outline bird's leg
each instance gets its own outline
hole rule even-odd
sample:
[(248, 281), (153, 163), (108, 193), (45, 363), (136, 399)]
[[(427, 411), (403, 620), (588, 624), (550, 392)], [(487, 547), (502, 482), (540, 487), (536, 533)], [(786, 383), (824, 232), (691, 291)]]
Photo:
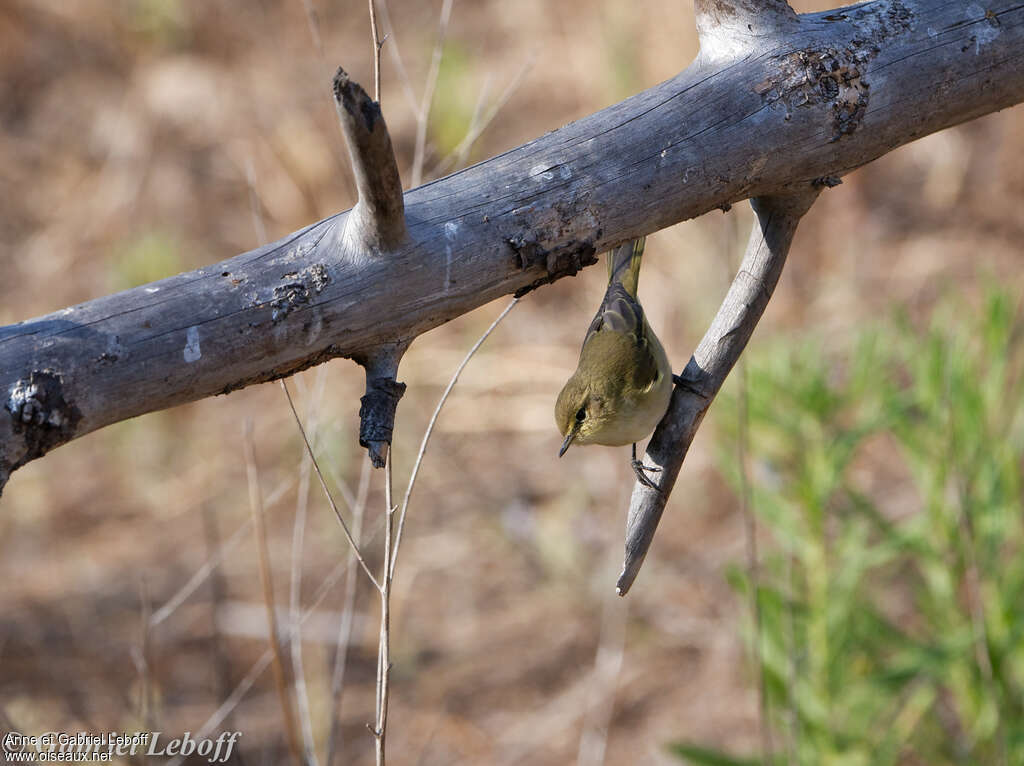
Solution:
[(649, 471), (653, 473), (661, 472), (661, 468), (652, 466), (646, 466), (637, 458), (636, 443), (632, 444), (632, 455), (631, 466), (638, 480), (643, 484), (657, 491), (660, 491), (657, 485), (647, 476), (645, 472)]

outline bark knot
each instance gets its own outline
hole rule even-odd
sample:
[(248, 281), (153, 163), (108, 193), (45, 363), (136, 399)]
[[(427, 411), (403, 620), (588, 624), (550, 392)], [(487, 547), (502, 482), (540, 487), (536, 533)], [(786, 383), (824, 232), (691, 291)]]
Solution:
[(53, 370), (45, 369), (31, 372), (28, 378), (18, 380), (11, 389), (4, 407), (11, 417), (12, 430), (17, 434), (22, 434), (27, 448), (23, 463), (41, 456), (50, 450), (74, 438), (82, 416), (81, 411), (65, 397), (62, 376)]
[(281, 277), (282, 281), (288, 280), (285, 284), (276, 286), (273, 291), (273, 298), (271, 302), (273, 322), (278, 322), (298, 307), (309, 303), (312, 297), (320, 293), (331, 281), (326, 268), (321, 262), (306, 267), (298, 271), (288, 272)]

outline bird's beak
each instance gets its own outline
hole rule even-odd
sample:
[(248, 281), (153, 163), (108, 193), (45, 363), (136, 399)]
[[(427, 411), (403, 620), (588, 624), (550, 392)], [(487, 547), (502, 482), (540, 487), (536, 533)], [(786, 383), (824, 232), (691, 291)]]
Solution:
[(562, 444), (558, 454), (559, 458), (563, 456), (570, 446), (576, 436), (578, 431), (578, 427), (573, 427), (569, 434), (566, 437)]

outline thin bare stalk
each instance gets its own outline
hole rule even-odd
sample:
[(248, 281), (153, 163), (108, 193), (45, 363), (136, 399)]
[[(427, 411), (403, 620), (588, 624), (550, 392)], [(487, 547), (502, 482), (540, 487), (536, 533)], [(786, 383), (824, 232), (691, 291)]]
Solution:
[(384, 554), (384, 566), (382, 574), (382, 585), (380, 589), (381, 609), (381, 618), (378, 654), (377, 689), (377, 713), (374, 732), (376, 759), (377, 766), (386, 766), (386, 732), (390, 689), (389, 685), (391, 665), (390, 660), (390, 603), (392, 576), (392, 571), (389, 565), (393, 558), (394, 514), (397, 509), (392, 500), (392, 461), (391, 450), (389, 446), (385, 464), (385, 495), (386, 511)]
[(380, 585), (370, 569), (363, 556), (326, 483), (313, 450), (297, 412), (285, 382), (282, 380), (281, 384), (286, 394), (288, 403), (309, 455), (315, 472), (330, 505), (341, 525), (344, 533), (355, 554), (356, 558), (363, 570), (376, 588), (380, 590)]
[[(353, 624), (356, 589), (356, 561), (354, 555), (350, 555), (347, 564), (345, 589), (343, 599), (331, 685), (331, 699), (328, 716), (329, 724), (325, 761), (328, 766), (332, 766), (336, 750), (340, 750), (338, 739), (340, 731), (340, 705)], [(357, 541), (361, 542), (362, 526), (368, 493), (371, 465), (370, 460), (363, 460), (357, 496), (353, 502), (354, 529)]]
[[(226, 589), (223, 573), (212, 568), (209, 574), (210, 590), (209, 598), (211, 633), (209, 641), (210, 647), (210, 666), (215, 679), (217, 698), (222, 699), (228, 696), (232, 688), (230, 663), (225, 655), (224, 640), (217, 614), (224, 604)], [(220, 533), (216, 515), (210, 503), (204, 503), (202, 507), (202, 515), (204, 538), (209, 561), (221, 555)], [(251, 522), (251, 516), (247, 524), (243, 525), (246, 530)], [(228, 722), (228, 728), (233, 728)]]
[(401, 55), (394, 27), (391, 21), (387, 0), (379, 0), (378, 6), (383, 24), (386, 28), (386, 39), (390, 40), (389, 52), (391, 56), (410, 110), (416, 116), (419, 112), (419, 107), (412, 87), (410, 78)]
[(282, 711), (287, 742), (295, 763), (301, 766), (303, 762), (299, 736), (296, 727), (289, 686), (287, 682), (282, 650), (279, 642), (267, 537), (263, 513), (263, 506), (252, 435), (252, 420), (247, 418), (243, 433), (243, 444), (249, 489), (250, 507), (253, 519), (261, 583), (267, 614), (270, 646), (273, 656), (275, 681)]
[(389, 575), (393, 577), (403, 530), (411, 496), (426, 450), (427, 446), (440, 413), (463, 370), (483, 343), (518, 302), (519, 298), (514, 298), (498, 316), (470, 349), (453, 374), (434, 411), (428, 424), (422, 440), (418, 454), (413, 466), (400, 510), (393, 554), (390, 560)]
[(255, 166), (251, 157), (246, 157), (246, 179), (249, 192), (250, 210), (252, 218), (252, 222), (257, 239), (261, 244), (268, 241), (264, 219), (262, 214), (263, 206), (256, 189)]
[(143, 576), (139, 582), (141, 612), (140, 635), (140, 643), (136, 663), (139, 674), (139, 719), (148, 727), (153, 728), (153, 698), (151, 676), (151, 620), (152, 606), (148, 584)]
[[(315, 766), (317, 762), (308, 693), (305, 676), (302, 651), (301, 618), (302, 565), (304, 558), (304, 541), (307, 519), (310, 477), (312, 465), (309, 452), (304, 451), (299, 470), (300, 476), (296, 502), (291, 558), (291, 573), (289, 599), (290, 647), (295, 696), (301, 728), (306, 762)], [(316, 376), (315, 390), (307, 407), (307, 421), (311, 440), (315, 443), (319, 423), (318, 414), (326, 379), (325, 368), (321, 367)]]
[(372, 40), (374, 51), (374, 70), (375, 100), (379, 105), (381, 98), (381, 58), (380, 54), (383, 43), (379, 35), (374, 0), (369, 0), (369, 12)]
[(411, 186), (415, 188), (421, 184), (425, 159), (426, 136), (429, 118), (440, 70), (444, 45), (447, 33), (453, 0), (444, 0), (440, 16), (438, 34), (432, 56), (431, 65), (427, 78), (419, 110), (417, 114), (417, 129), (411, 179)]

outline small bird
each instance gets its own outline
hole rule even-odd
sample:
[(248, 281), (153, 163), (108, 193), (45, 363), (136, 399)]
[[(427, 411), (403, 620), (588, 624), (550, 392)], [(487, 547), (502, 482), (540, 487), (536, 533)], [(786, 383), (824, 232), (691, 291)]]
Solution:
[(577, 368), (560, 392), (555, 405), (556, 424), (564, 437), (559, 457), (573, 444), (619, 446), (633, 444), (632, 467), (641, 482), (656, 490), (656, 485), (646, 476), (645, 471), (660, 470), (644, 466), (636, 457), (636, 442), (650, 435), (667, 410), (673, 387), (673, 373), (664, 349), (646, 320), (643, 309), (637, 298), (638, 280), (645, 240), (641, 238), (607, 252), (609, 279), (605, 295), (584, 339)]

